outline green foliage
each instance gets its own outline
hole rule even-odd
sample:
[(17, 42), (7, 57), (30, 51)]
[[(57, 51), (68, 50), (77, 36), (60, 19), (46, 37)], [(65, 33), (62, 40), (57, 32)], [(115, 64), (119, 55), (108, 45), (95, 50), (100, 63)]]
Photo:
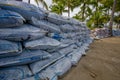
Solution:
[[(51, 11), (59, 14), (63, 12), (66, 12), (68, 13), (68, 17), (70, 17), (70, 11), (73, 11), (74, 9), (75, 8), (79, 6), (80, 6), (80, 1), (82, 0), (53, 0), (53, 5), (51, 7)], [(57, 10), (58, 8), (58, 12)], [(62, 12), (60, 12), (61, 10)], [(61, 7), (62, 7), (62, 8), (61, 9)], [(64, 9), (63, 10), (63, 8), (64, 8)]]
[[(62, 15), (63, 12), (67, 12), (69, 17), (70, 11), (72, 11), (75, 9), (73, 8), (79, 7), (80, 9), (80, 11), (72, 17), (74, 18), (80, 20), (78, 21), (86, 22), (88, 27), (91, 29), (98, 27), (102, 27), (106, 24), (109, 23), (110, 19), (113, 6), (113, 4), (114, 0), (53, 0), (53, 4), (51, 8), (52, 13), (53, 12), (57, 12), (55, 13), (60, 14)], [(118, 24), (120, 24), (120, 15), (117, 15), (120, 14), (120, 9), (119, 4), (120, 6), (120, 0), (117, 0), (117, 2), (115, 10), (115, 14), (117, 14), (114, 18), (114, 21)]]

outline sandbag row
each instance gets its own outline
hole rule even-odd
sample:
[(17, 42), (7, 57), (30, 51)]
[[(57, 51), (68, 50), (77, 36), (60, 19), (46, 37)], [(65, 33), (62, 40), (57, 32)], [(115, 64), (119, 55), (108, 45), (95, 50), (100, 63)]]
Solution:
[(113, 32), (113, 36), (120, 36), (120, 29), (114, 29)]
[(107, 28), (97, 28), (91, 31), (91, 33), (92, 37), (96, 39), (100, 39), (104, 38), (109, 37), (109, 29)]
[(92, 44), (92, 38), (90, 38), (90, 31), (86, 26), (85, 24), (74, 19), (65, 17), (49, 12), (30, 4), (22, 2), (12, 1), (0, 1), (0, 9), (1, 7), (0, 13), (4, 13), (0, 15), (0, 80), (39, 80), (43, 79), (56, 80), (60, 77), (64, 75), (72, 66), (76, 66), (82, 55), (86, 55), (86, 51), (89, 49), (88, 47), (91, 42)]

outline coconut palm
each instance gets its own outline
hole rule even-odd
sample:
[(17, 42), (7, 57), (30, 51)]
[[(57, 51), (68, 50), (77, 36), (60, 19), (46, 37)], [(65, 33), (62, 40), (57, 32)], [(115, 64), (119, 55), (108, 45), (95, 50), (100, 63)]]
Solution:
[(47, 11), (48, 9), (48, 7), (46, 2), (44, 1), (46, 0), (35, 0), (35, 1), (39, 7), (39, 4), (42, 4), (43, 5), (43, 9), (44, 7)]
[(110, 32), (110, 36), (114, 36), (112, 34), (112, 29), (114, 17), (115, 8), (116, 6), (117, 0), (114, 0), (114, 3), (113, 4), (111, 16), (109, 26)]
[[(48, 7), (46, 2), (44, 1), (46, 0), (33, 0), (37, 3), (38, 7), (40, 3), (43, 5), (43, 9), (44, 7), (47, 11), (48, 9)], [(31, 2), (31, 0), (28, 0), (29, 5)]]
[(68, 13), (68, 17), (70, 17), (70, 11), (73, 11), (75, 7), (78, 7), (80, 3), (80, 0), (53, 0), (53, 3), (60, 3), (64, 5), (66, 7), (63, 7), (68, 9), (66, 10), (64, 10)]
[(65, 7), (63, 3), (62, 5), (59, 1), (58, 3), (54, 4), (50, 7), (52, 13), (53, 12), (54, 12), (58, 14), (62, 15), (65, 10), (64, 7)]

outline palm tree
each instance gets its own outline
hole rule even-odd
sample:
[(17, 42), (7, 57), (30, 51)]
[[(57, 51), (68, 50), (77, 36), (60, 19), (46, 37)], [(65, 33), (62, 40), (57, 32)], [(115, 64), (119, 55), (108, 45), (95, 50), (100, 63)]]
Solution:
[(49, 8), (51, 8), (51, 12), (54, 12), (58, 14), (62, 15), (65, 9), (64, 8), (65, 6), (59, 2), (59, 3), (54, 4)]
[(110, 32), (110, 36), (113, 36), (112, 32), (113, 22), (115, 9), (117, 1), (118, 0), (114, 0), (114, 3), (113, 4), (111, 16), (109, 26)]
[(28, 0), (29, 5), (30, 4), (30, 0)]
[(59, 3), (59, 2), (63, 4), (65, 7), (66, 8), (68, 9), (64, 11), (67, 11), (68, 15), (69, 18), (70, 16), (70, 11), (73, 11), (74, 8), (79, 6), (80, 2), (80, 0), (53, 0), (53, 3)]
[(38, 7), (40, 2), (43, 6), (43, 9), (44, 7), (47, 11), (48, 9), (48, 7), (46, 2), (44, 1), (46, 0), (35, 0), (36, 4), (37, 2)]
[[(33, 0), (37, 3), (38, 7), (40, 2), (43, 6), (44, 9), (44, 6), (47, 11), (48, 9), (48, 7), (46, 2), (44, 1), (46, 0)], [(28, 0), (29, 5), (31, 1), (32, 0)]]

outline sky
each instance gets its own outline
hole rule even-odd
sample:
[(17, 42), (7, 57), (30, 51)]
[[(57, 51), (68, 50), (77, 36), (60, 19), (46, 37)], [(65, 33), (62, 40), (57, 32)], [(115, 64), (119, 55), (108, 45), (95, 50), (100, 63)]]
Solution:
[[(79, 9), (80, 8), (75, 8), (73, 12), (71, 12), (70, 18), (71, 17), (78, 13)], [(48, 6), (52, 5), (52, 0), (45, 0)], [(31, 0), (31, 4), (33, 4), (37, 6), (35, 2), (33, 1), (35, 0)], [(68, 14), (67, 13), (63, 13), (63, 16), (68, 16)], [(24, 2), (28, 2), (28, 0), (23, 0)], [(43, 5), (39, 6), (42, 7), (42, 6)]]

